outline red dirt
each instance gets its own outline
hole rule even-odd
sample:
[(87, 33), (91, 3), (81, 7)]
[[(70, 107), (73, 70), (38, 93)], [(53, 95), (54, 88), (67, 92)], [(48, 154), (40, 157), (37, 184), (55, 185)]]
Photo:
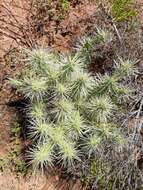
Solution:
[(53, 46), (53, 48), (55, 48), (59, 51), (65, 52), (69, 52), (72, 42), (76, 39), (82, 36), (85, 32), (87, 30), (88, 24), (85, 23), (90, 23), (91, 17), (95, 14), (97, 6), (94, 4), (87, 3), (87, 4), (77, 6), (76, 8), (72, 8), (69, 13), (63, 21), (64, 22), (61, 22), (59, 26), (60, 30), (59, 31), (55, 36), (55, 42)]
[[(6, 104), (12, 99), (17, 96), (13, 93), (8, 81), (8, 78), (13, 77), (21, 71), (24, 65), (16, 63), (16, 59), (13, 58), (13, 61), (11, 60), (12, 58), (7, 55), (12, 53), (10, 52), (14, 50), (12, 49), (18, 46), (18, 45), (13, 39), (9, 38), (3, 34), (3, 33), (0, 29), (0, 72), (0, 122), (1, 135), (0, 146), (0, 152), (2, 152), (8, 149), (9, 143), (9, 130), (12, 125), (13, 119), (12, 119), (15, 114), (13, 110), (9, 108)], [(21, 1), (17, 0), (15, 1), (8, 0), (4, 1), (0, 1), (0, 19), (6, 18), (7, 22), (10, 21), (10, 18), (7, 10), (2, 7), (4, 6), (10, 8), (10, 9), (15, 16), (19, 19), (19, 22), (22, 22), (24, 17), (25, 17), (25, 12), (23, 8), (23, 10), (15, 7), (16, 6), (14, 5), (20, 6), (24, 6), (24, 2), (27, 2), (25, 1)], [(6, 24), (5, 25), (0, 22), (0, 24), (5, 28)], [(14, 10), (13, 7), (14, 7), (16, 8)]]

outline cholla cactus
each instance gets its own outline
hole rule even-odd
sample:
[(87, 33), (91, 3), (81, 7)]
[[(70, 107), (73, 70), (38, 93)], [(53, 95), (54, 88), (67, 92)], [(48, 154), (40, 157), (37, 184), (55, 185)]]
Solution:
[(84, 62), (86, 65), (90, 63), (91, 63), (92, 59), (92, 55), (96, 47), (96, 45), (101, 44), (107, 44), (113, 40), (113, 36), (111, 32), (110, 32), (105, 29), (103, 29), (97, 28), (97, 30), (95, 36), (96, 37), (86, 36), (84, 37), (79, 40), (76, 45), (76, 51), (80, 57), (84, 58)]
[(61, 98), (63, 99), (54, 100), (56, 101), (53, 106), (54, 107), (51, 111), (51, 115), (54, 119), (54, 121), (67, 121), (71, 114), (72, 114), (73, 108), (74, 110), (73, 104), (72, 102), (65, 98)]
[(113, 75), (106, 74), (103, 76), (99, 74), (97, 74), (95, 81), (96, 82), (95, 87), (92, 91), (91, 94), (93, 96), (98, 94), (98, 96), (107, 95), (112, 99), (118, 98), (122, 98), (128, 94), (129, 96), (129, 89), (127, 85), (125, 86), (121, 84), (123, 83), (120, 83), (121, 78), (118, 77), (118, 76), (113, 73)]
[(133, 60), (129, 59), (129, 58), (125, 60), (120, 57), (119, 56), (118, 61), (115, 61), (115, 70), (114, 75), (115, 75), (120, 78), (122, 79), (123, 78), (129, 76), (134, 76), (138, 74), (138, 71), (135, 65), (138, 61), (139, 60)]
[(68, 141), (68, 140), (66, 141), (61, 141), (59, 145), (60, 150), (59, 153), (60, 158), (62, 162), (62, 165), (66, 168), (71, 169), (69, 168), (74, 167), (74, 161), (78, 160), (79, 162), (80, 160), (78, 156), (78, 153), (74, 144), (74, 143)]
[(29, 112), (29, 116), (31, 119), (32, 121), (32, 119), (37, 120), (44, 120), (46, 116), (46, 112), (45, 114), (46, 110), (45, 105), (43, 101), (35, 101), (37, 102), (32, 102), (29, 108), (28, 107)]
[(35, 99), (40, 100), (42, 100), (42, 98), (47, 91), (48, 86), (47, 84), (48, 82), (46, 78), (44, 77), (34, 76), (31, 74), (28, 76), (24, 76), (22, 80), (18, 81), (18, 80), (11, 79), (11, 84), (12, 84), (18, 88), (19, 88), (20, 91), (22, 91), (25, 97), (26, 98), (30, 98), (31, 100)]
[(36, 121), (32, 121), (28, 127), (29, 131), (29, 133), (28, 133), (30, 138), (32, 139), (36, 138), (34, 139), (42, 139), (40, 140), (44, 139), (48, 139), (47, 138), (51, 130), (51, 127), (55, 125), (51, 124), (53, 123), (49, 123), (45, 121), (39, 120), (38, 121), (39, 117)]
[(77, 99), (86, 98), (91, 90), (93, 86), (94, 82), (93, 77), (89, 76), (91, 75), (87, 73), (83, 70), (79, 70), (78, 72), (78, 70), (72, 74), (71, 89), (71, 94), (72, 98)]
[(75, 56), (71, 55), (73, 56), (69, 56), (63, 57), (62, 55), (60, 62), (61, 66), (60, 71), (60, 80), (63, 81), (68, 81), (70, 78), (71, 74), (81, 68), (79, 67), (82, 67), (83, 61), (83, 59), (80, 59), (78, 54), (73, 55)]
[(103, 42), (103, 43), (107, 43), (111, 42), (113, 38), (111, 33), (108, 31), (104, 29), (97, 28), (97, 40)]
[(95, 134), (94, 135), (90, 135), (85, 141), (84, 147), (86, 152), (87, 150), (90, 157), (91, 155), (91, 154), (96, 152), (98, 148), (100, 148), (101, 143), (102, 141), (102, 137), (98, 136), (100, 135)]
[[(29, 65), (30, 73), (35, 73), (31, 76), (23, 76), (23, 78), (18, 80), (11, 79), (12, 84), (16, 86), (30, 101), (31, 102), (27, 113), (29, 121), (28, 131), (30, 137), (36, 145), (32, 146), (27, 153), (31, 163), (37, 168), (42, 168), (49, 166), (56, 162), (68, 170), (75, 168), (80, 164), (86, 163), (87, 159), (93, 159), (93, 154), (99, 160), (111, 145), (112, 149), (111, 151), (115, 154), (119, 147), (124, 146), (124, 138), (121, 133), (119, 133), (116, 126), (118, 126), (113, 115), (118, 112), (119, 104), (118, 98), (120, 99), (124, 94), (122, 91), (127, 88), (121, 86), (121, 78), (126, 75), (127, 77), (135, 73), (136, 68), (134, 67), (134, 72), (131, 68), (127, 70), (128, 61), (116, 64), (115, 71), (111, 74), (92, 76), (84, 67), (85, 60), (80, 57), (78, 53), (75, 55), (65, 57), (55, 56), (51, 51), (40, 49), (29, 51)], [(104, 33), (100, 31), (105, 41), (107, 37)], [(89, 46), (93, 43), (88, 40)], [(115, 100), (114, 96), (118, 97)]]
[(82, 58), (83, 56), (89, 63), (91, 60), (91, 54), (92, 50), (94, 47), (95, 43), (95, 39), (94, 39), (90, 37), (83, 37), (83, 38), (79, 40), (77, 45), (76, 46), (76, 50), (79, 54)]
[(28, 62), (33, 68), (34, 69), (37, 71), (40, 69), (41, 70), (43, 70), (51, 64), (55, 63), (56, 59), (55, 60), (55, 56), (50, 50), (39, 48), (35, 49), (33, 51), (25, 50), (28, 56), (27, 62), (28, 60)]
[(110, 118), (113, 114), (113, 112), (115, 108), (115, 106), (108, 96), (102, 96), (104, 97), (99, 97), (91, 98), (91, 99), (88, 105), (87, 106), (88, 110), (87, 108), (87, 114), (88, 114), (90, 119), (92, 120), (90, 121), (94, 121), (98, 123), (98, 122), (100, 123), (104, 122), (106, 123)]
[(79, 111), (75, 111), (75, 113), (74, 111), (70, 118), (67, 126), (67, 134), (68, 138), (72, 139), (74, 142), (74, 140), (78, 140), (81, 137), (88, 131), (88, 127), (85, 125), (86, 123), (84, 120), (83, 116), (79, 114), (81, 113)]
[(48, 142), (41, 144), (41, 143), (36, 145), (32, 148), (29, 149), (29, 151), (27, 151), (27, 156), (30, 161), (31, 165), (32, 163), (34, 167), (34, 170), (38, 169), (40, 166), (40, 170), (41, 168), (43, 172), (44, 167), (51, 166), (52, 166), (53, 156), (54, 158), (53, 151), (53, 145), (49, 142)]

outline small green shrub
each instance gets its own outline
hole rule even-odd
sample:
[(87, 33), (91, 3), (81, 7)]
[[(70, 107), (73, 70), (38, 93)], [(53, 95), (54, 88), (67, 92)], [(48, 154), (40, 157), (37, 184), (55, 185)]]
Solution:
[(28, 168), (26, 163), (24, 159), (23, 161), (22, 154), (23, 154), (22, 151), (23, 146), (20, 140), (19, 140), (21, 133), (21, 128), (20, 124), (16, 121), (10, 129), (10, 142), (9, 147), (10, 147), (8, 152), (4, 156), (0, 158), (0, 170), (3, 171), (7, 170), (7, 169), (17, 173), (17, 174), (21, 173), (20, 174), (24, 175), (28, 172)]
[[(1, 171), (5, 171), (5, 170), (9, 169), (17, 173), (17, 174), (19, 173), (23, 175), (25, 175), (27, 173), (28, 169), (26, 162), (23, 160), (21, 155), (22, 153), (22, 146), (21, 144), (15, 136), (15, 132), (14, 130), (14, 135), (12, 143), (11, 141), (12, 145), (12, 146), (9, 151), (5, 156), (0, 159), (0, 169)], [(17, 134), (17, 131), (16, 132)]]
[(20, 146), (22, 146), (20, 142), (18, 140), (14, 140), (16, 141), (13, 141), (13, 146), (10, 150), (6, 158), (5, 158), (8, 162), (6, 167), (12, 166), (11, 167), (11, 169), (17, 173), (20, 173), (24, 175), (27, 173), (28, 169), (26, 163), (22, 158), (21, 156), (22, 152), (22, 147)]
[(19, 137), (21, 133), (21, 128), (19, 123), (17, 122), (15, 122), (11, 128), (10, 131), (13, 138)]
[(9, 163), (9, 160), (7, 158), (3, 157), (1, 158), (0, 159), (0, 171), (6, 171), (4, 170), (8, 167)]
[(134, 4), (135, 2), (132, 0), (113, 0), (113, 1), (111, 0), (111, 4), (112, 8), (111, 9), (113, 16), (116, 21), (124, 21), (136, 16), (137, 14), (137, 10)]
[(63, 11), (65, 12), (69, 10), (70, 4), (69, 0), (60, 0), (60, 4)]

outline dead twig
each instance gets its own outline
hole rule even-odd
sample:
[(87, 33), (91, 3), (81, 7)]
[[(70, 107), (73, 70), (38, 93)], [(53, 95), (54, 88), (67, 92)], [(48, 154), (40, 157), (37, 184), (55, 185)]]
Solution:
[(0, 32), (5, 36), (12, 39), (18, 44), (20, 43), (28, 47), (33, 47), (34, 41), (33, 32), (29, 31), (32, 30), (33, 26), (29, 26), (30, 23), (28, 18), (26, 16), (26, 22), (25, 24), (20, 22), (19, 17), (19, 15), (15, 15), (9, 7), (4, 4), (1, 5), (1, 6), (6, 12), (7, 13), (6, 16), (8, 19), (6, 18), (6, 19), (2, 17), (1, 19), (0, 17)]

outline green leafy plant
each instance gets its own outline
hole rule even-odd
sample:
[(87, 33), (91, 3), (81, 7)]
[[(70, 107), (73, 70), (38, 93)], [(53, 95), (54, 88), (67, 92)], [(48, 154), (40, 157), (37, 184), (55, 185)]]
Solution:
[(9, 152), (6, 158), (8, 163), (7, 163), (8, 165), (6, 167), (12, 166), (11, 167), (13, 170), (14, 171), (18, 173), (20, 173), (24, 175), (27, 173), (28, 169), (26, 163), (22, 158), (21, 155), (22, 151), (20, 142), (18, 140), (14, 140), (16, 141), (13, 141), (13, 146)]
[(64, 12), (68, 11), (70, 6), (70, 4), (69, 0), (60, 0), (61, 7)]
[(9, 160), (7, 158), (3, 157), (0, 159), (0, 170), (3, 171), (7, 168), (9, 164)]
[(12, 126), (10, 131), (13, 138), (19, 137), (21, 133), (21, 131), (20, 124), (17, 122), (15, 122), (13, 126)]
[(132, 0), (115, 0), (113, 1), (111, 0), (111, 7), (112, 5), (111, 9), (113, 16), (116, 21), (124, 21), (136, 16), (137, 14), (137, 10), (134, 4), (134, 1)]
[(1, 171), (10, 170), (16, 172), (18, 175), (19, 173), (23, 175), (27, 174), (28, 170), (27, 164), (26, 163), (24, 159), (23, 161), (22, 150), (22, 144), (20, 140), (19, 140), (21, 133), (21, 127), (18, 121), (15, 121), (11, 127), (10, 130), (10, 140), (9, 149), (7, 153), (2, 158), (1, 156), (0, 163), (0, 169)]
[[(7, 169), (9, 170), (10, 169), (18, 174), (19, 173), (23, 175), (25, 175), (27, 173), (28, 169), (26, 162), (23, 160), (21, 156), (22, 152), (21, 144), (18, 139), (17, 139), (15, 135), (17, 134), (17, 130), (15, 131), (14, 129), (13, 133), (14, 132), (13, 134), (14, 136), (12, 140), (12, 146), (9, 151), (5, 156), (0, 159), (0, 170), (3, 171), (7, 170)], [(18, 132), (19, 134), (19, 131)]]

